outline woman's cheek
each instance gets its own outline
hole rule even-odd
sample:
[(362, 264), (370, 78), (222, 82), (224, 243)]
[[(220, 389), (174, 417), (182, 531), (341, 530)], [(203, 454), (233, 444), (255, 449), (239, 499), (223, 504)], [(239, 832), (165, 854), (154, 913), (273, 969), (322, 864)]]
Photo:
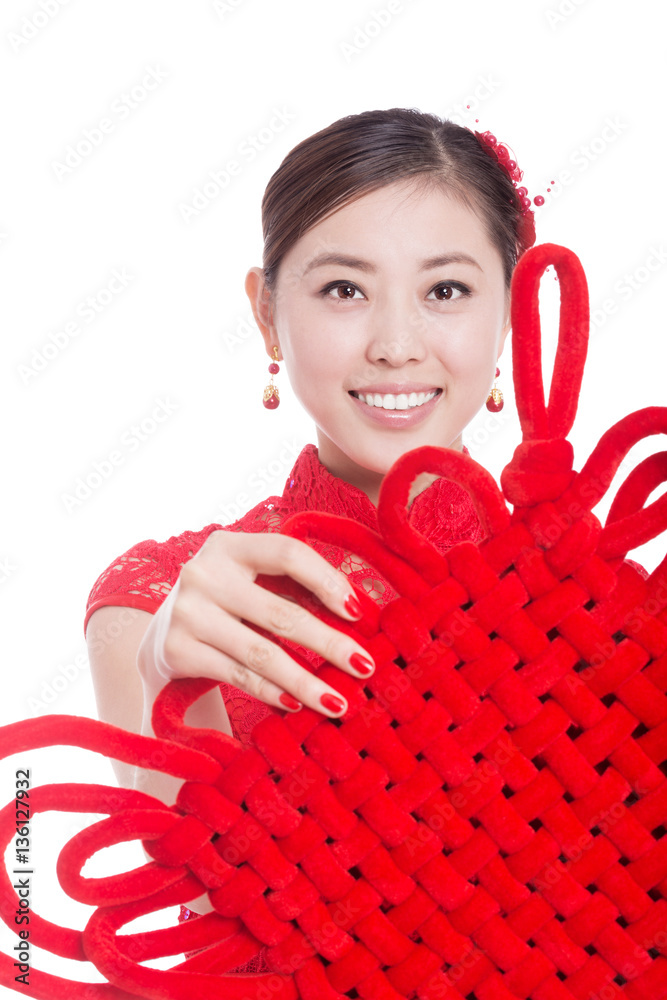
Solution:
[(485, 380), (489, 374), (493, 377), (499, 341), (494, 324), (485, 321), (483, 316), (479, 323), (464, 326), (453, 336), (448, 339), (446, 350), (441, 352), (441, 360), (454, 378), (463, 381)]
[(304, 315), (298, 323), (285, 324), (282, 331), (278, 327), (278, 333), (286, 366), (288, 371), (291, 383), (295, 389), (305, 379), (311, 379), (324, 370), (328, 349), (321, 332), (316, 325), (308, 322), (308, 317)]

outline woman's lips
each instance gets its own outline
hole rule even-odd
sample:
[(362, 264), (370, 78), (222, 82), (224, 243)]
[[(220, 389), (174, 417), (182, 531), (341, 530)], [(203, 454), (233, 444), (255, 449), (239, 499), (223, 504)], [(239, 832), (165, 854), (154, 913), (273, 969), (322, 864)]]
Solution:
[[(442, 394), (442, 389), (430, 389), (435, 395), (421, 404), (397, 409), (386, 409), (382, 406), (370, 405), (349, 391), (348, 395), (356, 407), (370, 420), (382, 426), (389, 427), (408, 427), (418, 423), (427, 418), (433, 410)], [(400, 396), (407, 396), (408, 401), (412, 393), (397, 393), (391, 395)], [(385, 392), (383, 396), (390, 395)], [(429, 395), (428, 391), (423, 395)], [(369, 393), (363, 393), (364, 397)]]

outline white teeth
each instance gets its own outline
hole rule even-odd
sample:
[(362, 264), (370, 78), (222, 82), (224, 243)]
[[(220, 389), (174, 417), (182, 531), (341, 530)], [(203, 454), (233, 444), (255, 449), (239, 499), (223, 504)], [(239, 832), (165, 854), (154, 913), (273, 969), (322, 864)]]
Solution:
[(352, 393), (359, 399), (368, 405), (382, 408), (388, 410), (403, 410), (420, 406), (434, 397), (437, 393), (435, 391), (427, 393), (422, 392), (418, 393), (412, 392), (409, 394), (402, 393), (398, 394), (387, 394), (371, 393), (367, 394), (359, 393)]

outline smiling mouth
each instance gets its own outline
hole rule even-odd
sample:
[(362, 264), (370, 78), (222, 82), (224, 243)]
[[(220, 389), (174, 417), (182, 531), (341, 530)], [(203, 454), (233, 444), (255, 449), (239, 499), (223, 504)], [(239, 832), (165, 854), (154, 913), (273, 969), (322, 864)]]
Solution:
[(442, 389), (437, 389), (430, 392), (413, 392), (408, 394), (402, 393), (397, 394), (387, 393), (383, 394), (377, 393), (364, 393), (349, 391), (351, 395), (363, 402), (368, 406), (380, 408), (387, 410), (402, 410), (413, 409), (423, 405), (441, 393)]

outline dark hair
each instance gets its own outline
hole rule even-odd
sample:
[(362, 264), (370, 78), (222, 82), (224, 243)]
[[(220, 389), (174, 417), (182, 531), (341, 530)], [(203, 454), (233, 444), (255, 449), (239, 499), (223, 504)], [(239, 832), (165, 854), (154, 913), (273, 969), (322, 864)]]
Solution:
[(501, 256), (507, 287), (518, 257), (527, 246), (519, 196), (509, 176), (488, 153), (473, 132), (448, 120), (413, 109), (394, 108), (367, 112), (342, 118), (301, 142), (289, 152), (268, 183), (262, 203), (264, 246), (263, 264), (267, 287), (274, 288), (281, 260), (302, 235), (331, 212), (358, 197), (382, 186), (413, 176), (420, 176), (444, 184), (456, 197), (480, 212), (490, 240)]

